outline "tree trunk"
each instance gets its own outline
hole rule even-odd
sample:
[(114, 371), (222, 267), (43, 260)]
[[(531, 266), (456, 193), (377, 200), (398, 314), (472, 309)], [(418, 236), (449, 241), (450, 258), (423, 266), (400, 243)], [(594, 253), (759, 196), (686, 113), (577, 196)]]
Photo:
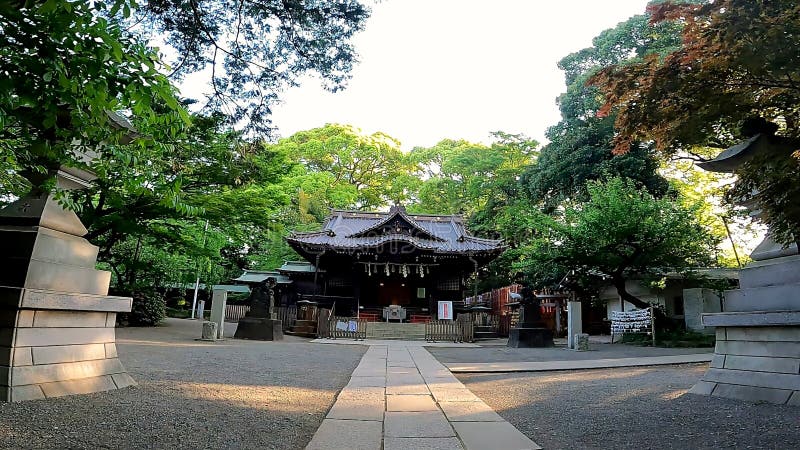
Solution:
[(645, 309), (651, 306), (651, 305), (644, 301), (627, 292), (625, 284), (625, 280), (621, 275), (612, 277), (613, 284), (621, 298), (625, 301), (632, 304), (638, 308)]

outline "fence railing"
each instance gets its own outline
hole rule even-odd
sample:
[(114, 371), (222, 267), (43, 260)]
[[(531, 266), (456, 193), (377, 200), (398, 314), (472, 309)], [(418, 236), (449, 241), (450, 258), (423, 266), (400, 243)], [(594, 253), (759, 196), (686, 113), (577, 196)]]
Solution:
[[(294, 322), (297, 316), (297, 306), (290, 306), (286, 307), (274, 307), (276, 318), (282, 321), (282, 327), (284, 331), (288, 330)], [(250, 305), (232, 304), (226, 304), (225, 319), (226, 322), (237, 322), (242, 318), (250, 311)]]
[(250, 309), (250, 305), (232, 304), (226, 304), (225, 317), (225, 322), (237, 322), (246, 315), (246, 314)]
[(288, 331), (294, 323), (297, 317), (297, 306), (289, 306), (287, 307), (275, 307), (275, 313), (277, 319), (282, 321), (282, 327), (283, 331)]
[(367, 329), (367, 320), (350, 317), (334, 317), (327, 321), (327, 332), (325, 333), (326, 337), (333, 339), (349, 339), (362, 340), (366, 339)]
[(471, 321), (467, 320), (458, 320), (454, 321), (446, 320), (433, 320), (425, 324), (425, 340), (431, 342), (441, 341), (462, 342), (471, 342), (474, 340), (473, 333), (473, 325)]

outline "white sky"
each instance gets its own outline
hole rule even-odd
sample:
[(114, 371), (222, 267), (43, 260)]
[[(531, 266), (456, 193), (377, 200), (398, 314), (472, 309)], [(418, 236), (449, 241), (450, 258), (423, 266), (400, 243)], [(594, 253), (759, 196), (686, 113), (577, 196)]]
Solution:
[(329, 123), (351, 124), (367, 132), (382, 131), (400, 140), (404, 149), (432, 145), (444, 138), (462, 138), (477, 142), (489, 142), (489, 132), (498, 130), (525, 134), (542, 142), (546, 128), (560, 120), (555, 98), (565, 90), (563, 74), (555, 64), (568, 53), (590, 46), (592, 37), (634, 15), (643, 13), (648, 0), (388, 0), (371, 5), (373, 11), (365, 30), (354, 39), (361, 61), (352, 72), (353, 77), (346, 90), (335, 93), (324, 91), (317, 80), (307, 78), (300, 87), (290, 89), (282, 95), (283, 103), (274, 108), (273, 120), (281, 137)]

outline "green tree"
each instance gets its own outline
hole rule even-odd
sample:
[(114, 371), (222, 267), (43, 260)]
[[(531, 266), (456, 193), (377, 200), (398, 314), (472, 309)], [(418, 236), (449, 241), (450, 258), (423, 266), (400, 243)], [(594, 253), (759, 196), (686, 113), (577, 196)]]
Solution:
[[(132, 158), (140, 150), (146, 152), (160, 143), (167, 142), (184, 128), (188, 121), (188, 116), (177, 100), (155, 51), (138, 39), (125, 33), (117, 21), (108, 18), (106, 2), (43, 1), (7, 1), (0, 5), (0, 92), (0, 146), (6, 163), (17, 174), (23, 174), (41, 185), (59, 164), (85, 166), (83, 154), (100, 150), (121, 158)], [(148, 125), (147, 136), (133, 135), (123, 119), (109, 112), (126, 110)], [(109, 4), (118, 8), (124, 2), (120, 0)], [(19, 181), (12, 181), (12, 192), (20, 193), (13, 185)]]
[[(649, 6), (654, 28), (668, 21), (678, 21), (682, 26), (683, 45), (662, 58), (651, 56), (632, 64), (611, 66), (598, 73), (590, 82), (602, 88), (605, 101), (598, 113), (613, 115), (619, 133), (614, 140), (616, 152), (625, 152), (633, 141), (652, 141), (657, 149), (667, 154), (694, 152), (697, 147), (725, 148), (758, 132), (778, 132), (780, 136), (800, 142), (800, 87), (796, 79), (800, 64), (799, 41), (793, 37), (800, 35), (800, 6), (794, 1), (755, 2), (746, 0), (722, 0), (700, 5), (687, 5), (668, 2)], [(800, 195), (800, 153), (764, 160), (753, 160), (741, 172), (740, 194), (757, 191), (766, 222), (770, 225), (779, 241), (786, 243), (794, 241), (800, 233), (800, 211), (796, 200)], [(776, 124), (770, 131), (762, 123), (766, 121)], [(760, 121), (762, 126), (752, 127)]]
[(596, 112), (603, 102), (598, 88), (585, 84), (589, 78), (603, 68), (613, 64), (629, 64), (651, 55), (661, 55), (680, 47), (680, 26), (667, 21), (654, 28), (648, 25), (648, 15), (637, 15), (595, 37), (592, 46), (566, 56), (558, 64), (565, 73), (567, 91), (557, 99), (563, 120), (547, 130), (550, 143), (543, 148), (538, 163), (530, 167), (522, 177), (522, 182), (533, 201), (553, 209), (563, 201), (581, 201), (587, 198), (587, 182), (618, 176), (628, 177), (658, 197), (667, 193), (668, 187), (667, 181), (657, 173), (659, 162), (650, 146), (633, 142), (624, 154), (612, 154), (615, 133), (613, 117), (598, 117)]
[(133, 13), (124, 21), (130, 31), (148, 40), (161, 39), (175, 51), (167, 73), (174, 80), (185, 75), (202, 71), (210, 74), (210, 91), (203, 106), (205, 114), (214, 111), (224, 113), (229, 119), (229, 125), (241, 124), (263, 136), (272, 132), (270, 113), (283, 89), (297, 85), (300, 77), (307, 74), (316, 75), (327, 89), (335, 91), (345, 86), (357, 57), (350, 39), (364, 27), (370, 11), (362, 2), (355, 0), (308, 1), (304, 0), (123, 0), (119, 1)]
[[(535, 161), (538, 154), (538, 143), (524, 135), (496, 132), (492, 134), (494, 141), (491, 145), (476, 144), (461, 140), (444, 139), (431, 148), (414, 148), (408, 157), (417, 165), (416, 173), (421, 182), (416, 188), (417, 192), (413, 196), (417, 199), (411, 210), (418, 212), (440, 214), (464, 214), (470, 217), (483, 216), (506, 202), (522, 170)], [(480, 223), (489, 221), (488, 217), (475, 222)]]
[(312, 200), (328, 207), (367, 209), (374, 209), (399, 200), (403, 195), (403, 185), (394, 183), (409, 172), (411, 165), (401, 151), (397, 140), (381, 132), (367, 135), (352, 126), (329, 124), (323, 127), (299, 132), (273, 145), (269, 148), (286, 155), (301, 166), (292, 175), (293, 180), (286, 181), (295, 184), (298, 190), (311, 195), (322, 195)]
[(535, 240), (530, 249), (535, 263), (531, 264), (524, 260), (517, 264), (520, 269), (541, 268), (541, 261), (548, 261), (583, 276), (601, 275), (609, 278), (622, 299), (641, 308), (649, 306), (626, 290), (625, 281), (633, 275), (655, 275), (670, 272), (684, 272), (708, 264), (715, 242), (703, 226), (698, 223), (694, 212), (667, 198), (657, 199), (652, 194), (640, 189), (630, 180), (614, 178), (606, 182), (593, 182), (588, 185), (589, 200), (580, 206), (567, 208), (562, 216), (555, 218), (541, 216), (536, 219), (543, 229), (537, 230), (544, 239)]

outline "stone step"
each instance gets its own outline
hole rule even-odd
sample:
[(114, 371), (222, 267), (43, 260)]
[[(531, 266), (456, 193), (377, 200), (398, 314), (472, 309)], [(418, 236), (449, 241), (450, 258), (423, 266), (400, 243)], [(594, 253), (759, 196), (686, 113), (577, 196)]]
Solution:
[(792, 256), (758, 262), (745, 268), (740, 271), (740, 287), (744, 289), (757, 287), (796, 283), (800, 283), (800, 255), (796, 256)]
[(766, 286), (751, 288), (725, 291), (724, 312), (730, 312), (761, 311), (783, 311), (800, 310), (800, 283), (793, 283), (793, 284)]

